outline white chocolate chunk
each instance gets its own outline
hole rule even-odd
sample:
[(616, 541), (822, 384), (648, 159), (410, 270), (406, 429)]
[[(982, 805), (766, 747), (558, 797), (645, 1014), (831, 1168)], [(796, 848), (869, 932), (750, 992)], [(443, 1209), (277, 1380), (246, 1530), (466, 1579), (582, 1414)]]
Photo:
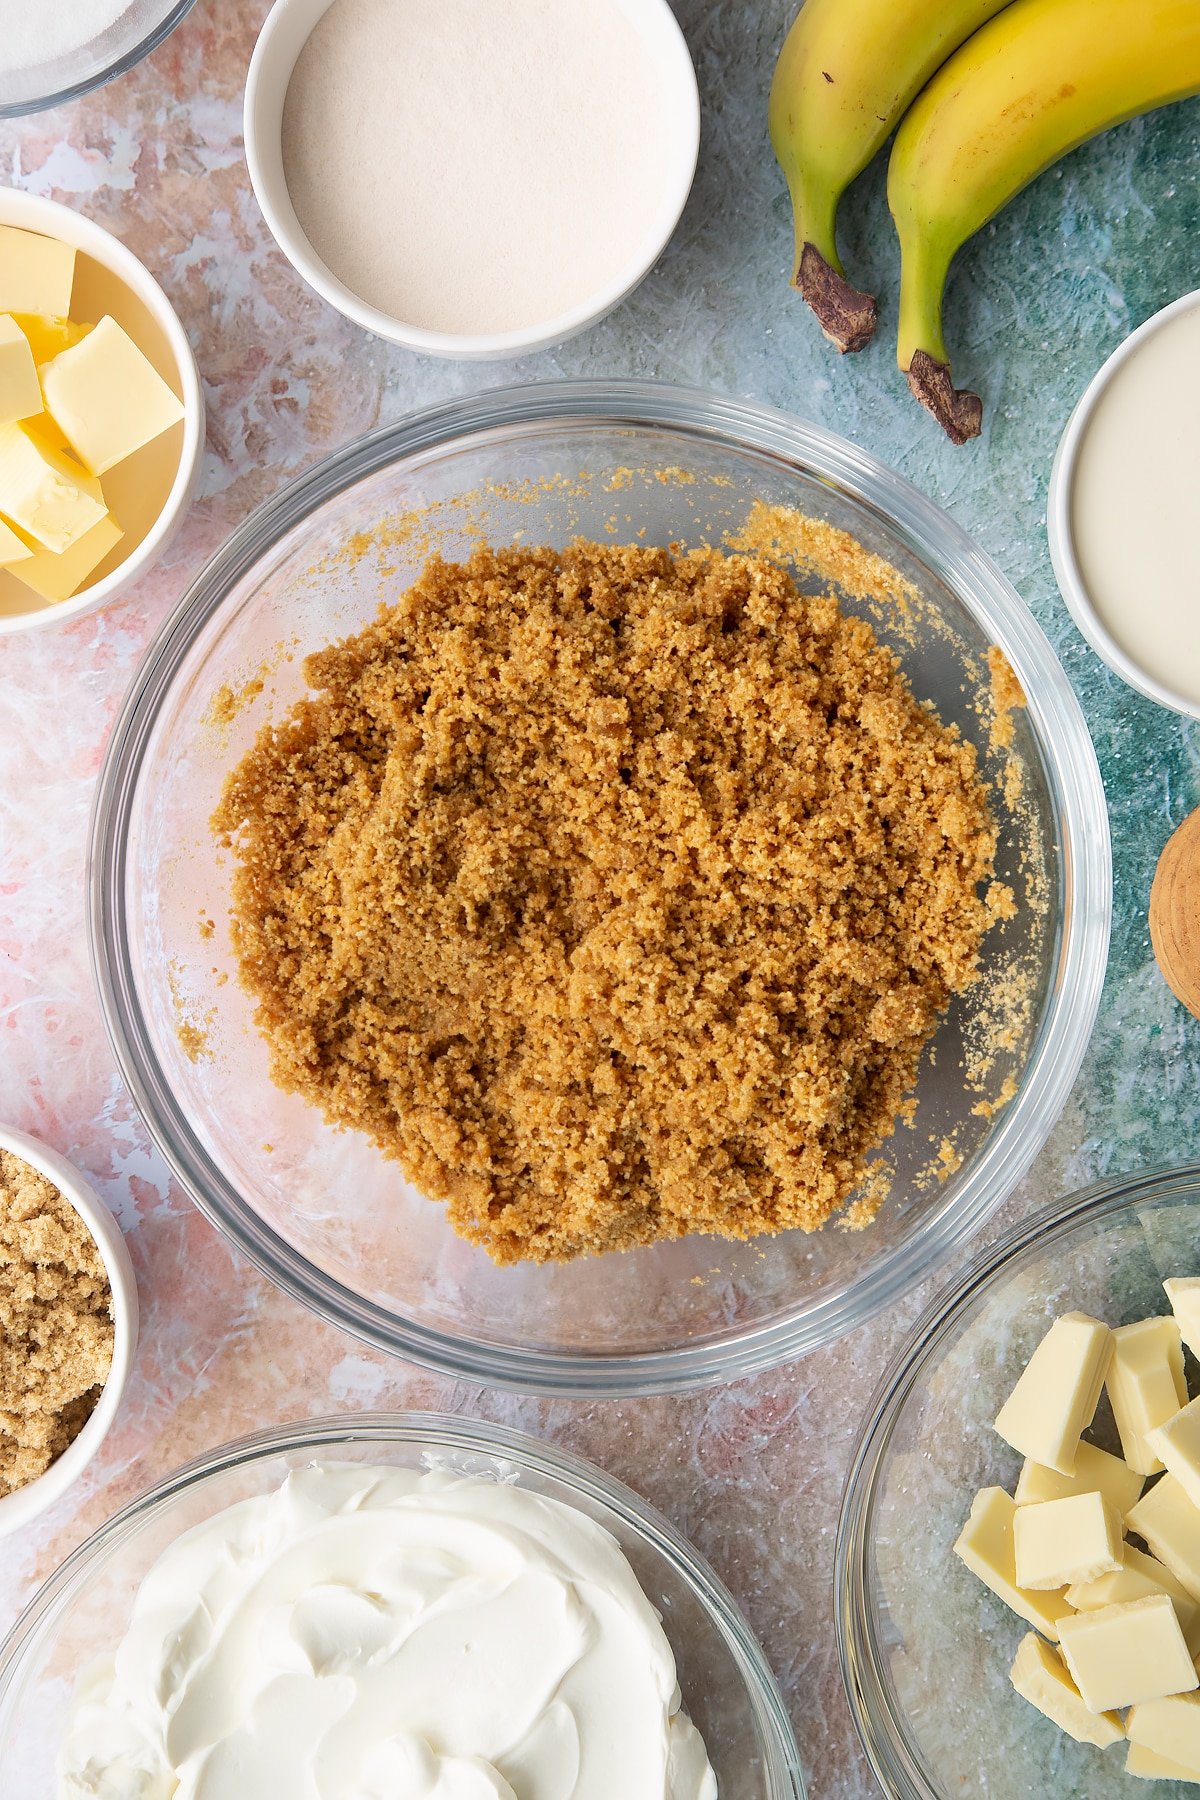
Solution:
[(1066, 1597), (1070, 1605), (1078, 1611), (1090, 1611), (1102, 1606), (1125, 1603), (1165, 1593), (1172, 1599), (1190, 1654), (1194, 1657), (1200, 1654), (1200, 1603), (1191, 1597), (1180, 1581), (1158, 1560), (1126, 1542), (1122, 1569), (1117, 1572), (1104, 1575), (1089, 1583), (1077, 1583), (1068, 1587)]
[(40, 370), (46, 406), (88, 472), (98, 478), (183, 418), (185, 408), (142, 351), (111, 317), (104, 317), (80, 343), (60, 353)]
[(1200, 1509), (1200, 1398), (1197, 1398), (1161, 1425), (1146, 1433), (1146, 1442), (1180, 1484), (1193, 1505)]
[(1183, 1341), (1194, 1356), (1200, 1359), (1200, 1277), (1168, 1279), (1162, 1283), (1180, 1330)]
[(1187, 1781), (1200, 1784), (1200, 1769), (1190, 1769), (1163, 1756), (1143, 1745), (1130, 1744), (1125, 1766), (1126, 1773), (1143, 1779)]
[(1017, 1585), (1015, 1571), (1014, 1520), (1017, 1510), (1014, 1500), (1003, 1490), (995, 1487), (982, 1490), (973, 1500), (970, 1515), (954, 1548), (957, 1555), (984, 1584), (1018, 1615), (1054, 1641), (1059, 1637), (1059, 1621), (1072, 1611), (1062, 1594), (1023, 1591)]
[(1200, 1602), (1200, 1510), (1193, 1506), (1179, 1482), (1171, 1474), (1166, 1474), (1147, 1491), (1126, 1517), (1126, 1529), (1144, 1539), (1153, 1553), (1177, 1578), (1192, 1597)]
[(1113, 1352), (1107, 1375), (1107, 1387), (1127, 1464), (1146, 1475), (1156, 1473), (1164, 1466), (1146, 1441), (1145, 1433), (1167, 1421), (1187, 1403), (1180, 1332), (1175, 1318), (1155, 1318), (1118, 1328), (1113, 1334)]
[(1200, 1771), (1200, 1695), (1194, 1691), (1152, 1701), (1135, 1706), (1125, 1721), (1130, 1740), (1187, 1769)]
[(68, 317), (70, 310), (76, 253), (74, 248), (57, 239), (11, 226), (0, 226), (0, 312)]
[(1028, 1459), (1023, 1464), (1014, 1495), (1018, 1507), (1066, 1498), (1078, 1493), (1099, 1492), (1123, 1517), (1137, 1501), (1144, 1485), (1144, 1477), (1129, 1468), (1123, 1460), (1089, 1443), (1081, 1442), (1077, 1449), (1074, 1476), (1066, 1476)]
[(1125, 1733), (1119, 1716), (1112, 1712), (1096, 1714), (1089, 1710), (1057, 1653), (1033, 1631), (1021, 1641), (1009, 1676), (1016, 1691), (1075, 1740), (1102, 1748), (1124, 1739)]
[(1074, 1311), (1057, 1319), (1035, 1350), (1027, 1366), (996, 1419), (995, 1430), (1020, 1454), (1061, 1474), (1073, 1476), (1080, 1437), (1092, 1421), (1112, 1350), (1113, 1335), (1105, 1324)]
[(1172, 1603), (1166, 1594), (1071, 1615), (1059, 1621), (1060, 1641), (1067, 1667), (1088, 1708), (1095, 1712), (1119, 1709), (1195, 1689), (1200, 1684)]
[(1018, 1587), (1043, 1591), (1061, 1589), (1072, 1583), (1087, 1583), (1122, 1569), (1123, 1528), (1121, 1518), (1097, 1491), (1017, 1508), (1014, 1522), (1015, 1570)]

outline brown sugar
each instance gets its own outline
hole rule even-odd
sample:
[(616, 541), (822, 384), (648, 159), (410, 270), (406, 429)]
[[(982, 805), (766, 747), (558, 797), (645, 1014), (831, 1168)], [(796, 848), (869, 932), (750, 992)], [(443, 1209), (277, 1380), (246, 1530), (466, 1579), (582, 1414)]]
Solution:
[(76, 1437), (91, 1414), (111, 1368), (114, 1339), (111, 1290), (99, 1249), (79, 1214), (48, 1179), (12, 1153), (0, 1149), (0, 1497), (38, 1478)]
[(851, 1197), (896, 1119), (942, 1008), (973, 981), (995, 898), (986, 894), (997, 838), (973, 748), (914, 699), (894, 655), (831, 597), (802, 598), (784, 569), (762, 557), (577, 543), (568, 549), (481, 550), (462, 566), (436, 560), (368, 629), (309, 658), (305, 673), (317, 692), (262, 734), (229, 779), (213, 828), (235, 848), (234, 944), (278, 1084), (315, 1102), (332, 1123), (360, 1128), (497, 1261), (562, 1259), (702, 1231), (736, 1238), (823, 1223)]

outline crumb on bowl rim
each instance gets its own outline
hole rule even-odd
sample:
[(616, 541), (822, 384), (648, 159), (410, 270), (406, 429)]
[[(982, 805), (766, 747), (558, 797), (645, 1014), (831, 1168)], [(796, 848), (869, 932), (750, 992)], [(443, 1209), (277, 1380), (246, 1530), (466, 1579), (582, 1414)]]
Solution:
[(114, 1334), (112, 1366), (94, 1409), (77, 1436), (40, 1477), (0, 1499), (0, 1539), (29, 1524), (57, 1503), (90, 1463), (105, 1439), (117, 1414), (131, 1371), (138, 1341), (139, 1309), (135, 1272), (118, 1223), (81, 1173), (69, 1160), (37, 1138), (0, 1124), (0, 1148), (28, 1164), (54, 1185), (83, 1221), (101, 1254), (112, 1295)]
[(0, 637), (66, 623), (98, 609), (119, 598), (159, 560), (188, 511), (199, 483), (205, 443), (205, 406), (198, 368), (185, 330), (167, 294), (142, 261), (115, 235), (85, 216), (57, 202), (7, 186), (0, 186), (0, 224), (59, 239), (108, 269), (149, 309), (166, 338), (172, 353), (184, 405), (183, 439), (178, 466), (167, 499), (154, 525), (126, 559), (101, 579), (61, 602), (35, 603), (25, 612), (0, 615)]

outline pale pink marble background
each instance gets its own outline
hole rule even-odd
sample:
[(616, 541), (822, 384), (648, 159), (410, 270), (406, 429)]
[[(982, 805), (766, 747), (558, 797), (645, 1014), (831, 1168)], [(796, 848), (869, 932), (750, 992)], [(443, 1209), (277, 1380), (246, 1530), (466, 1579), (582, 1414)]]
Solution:
[[(897, 459), (922, 429), (898, 387), (845, 377), (795, 310), (783, 280), (788, 249), (781, 185), (764, 140), (762, 98), (791, 4), (678, 0), (705, 92), (705, 142), (697, 191), (671, 249), (640, 292), (599, 329), (561, 350), (497, 370), (421, 361), (366, 337), (307, 292), (268, 239), (246, 177), (240, 132), (242, 80), (266, 0), (202, 0), (172, 39), (129, 77), (61, 111), (0, 127), (0, 179), (75, 206), (122, 237), (165, 284), (193, 341), (209, 403), (209, 438), (202, 497), (168, 559), (123, 606), (0, 645), (0, 1118), (59, 1147), (89, 1174), (125, 1228), (138, 1273), (144, 1317), (138, 1366), (117, 1430), (84, 1481), (47, 1521), (0, 1546), (0, 1632), (43, 1576), (116, 1507), (200, 1449), (273, 1421), (345, 1408), (437, 1407), (505, 1421), (562, 1441), (640, 1489), (700, 1545), (748, 1611), (791, 1704), (815, 1800), (874, 1792), (850, 1729), (835, 1660), (830, 1572), (837, 1507), (859, 1417), (873, 1386), (928, 1291), (831, 1349), (767, 1377), (692, 1398), (604, 1403), (545, 1402), (451, 1384), (371, 1352), (308, 1316), (229, 1252), (168, 1177), (132, 1109), (107, 1048), (87, 966), (83, 886), (88, 810), (107, 732), (141, 651), (200, 565), (238, 520), (315, 457), (382, 420), (475, 386), (551, 374), (653, 374), (749, 393), (817, 415)], [(1095, 1130), (1073, 1106), (1009, 1216), (1090, 1176), (1106, 1159)], [(1179, 1023), (1144, 962), (1137, 964), (1140, 1015), (1166, 1057)], [(931, 448), (923, 468), (986, 483), (986, 469)]]

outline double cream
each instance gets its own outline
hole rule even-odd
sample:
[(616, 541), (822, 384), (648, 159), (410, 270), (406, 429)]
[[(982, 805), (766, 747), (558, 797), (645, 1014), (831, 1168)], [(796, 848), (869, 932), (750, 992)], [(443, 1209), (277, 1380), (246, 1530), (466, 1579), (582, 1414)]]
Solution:
[(114, 1656), (88, 1677), (70, 1723), (60, 1765), (62, 1800), (488, 1800), (715, 1800), (716, 1786), (702, 1740), (680, 1705), (674, 1658), (660, 1621), (613, 1536), (579, 1511), (516, 1487), (435, 1472), (335, 1464), (292, 1473), (278, 1491), (225, 1509), (174, 1542), (151, 1569), (136, 1595), (130, 1625)]

